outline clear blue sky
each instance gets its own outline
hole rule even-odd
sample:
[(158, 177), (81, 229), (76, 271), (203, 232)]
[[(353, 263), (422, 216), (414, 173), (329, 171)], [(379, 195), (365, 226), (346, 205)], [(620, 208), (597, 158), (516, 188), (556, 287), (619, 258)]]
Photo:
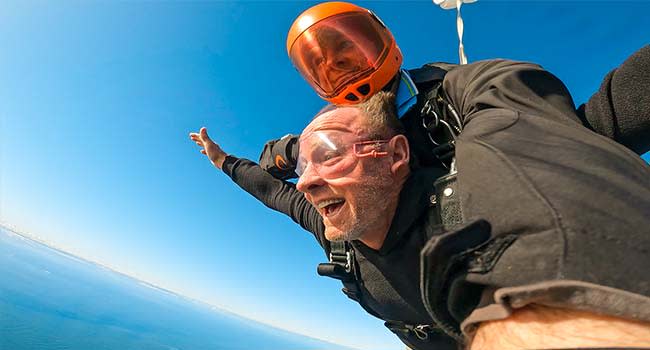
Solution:
[[(401, 344), (376, 321), (340, 293), (337, 281), (316, 276), (315, 266), (326, 258), (311, 236), (283, 216), (269, 210), (232, 184), (224, 174), (213, 168), (187, 136), (204, 125), (227, 152), (255, 159), (266, 140), (299, 131), (323, 104), (291, 66), (285, 51), (285, 34), (296, 15), (316, 2), (207, 2), (7, 1), (0, 4), (0, 221), (81, 256), (189, 296), (274, 325), (327, 340), (368, 349), (401, 349)], [(579, 105), (596, 90), (604, 75), (635, 50), (650, 42), (650, 1), (563, 1), (527, 2), (481, 0), (464, 8), (466, 51), (470, 60), (500, 57), (537, 62), (563, 79)], [(433, 61), (457, 61), (455, 15), (424, 1), (388, 1), (359, 3), (374, 10), (392, 30), (404, 54), (406, 68)]]

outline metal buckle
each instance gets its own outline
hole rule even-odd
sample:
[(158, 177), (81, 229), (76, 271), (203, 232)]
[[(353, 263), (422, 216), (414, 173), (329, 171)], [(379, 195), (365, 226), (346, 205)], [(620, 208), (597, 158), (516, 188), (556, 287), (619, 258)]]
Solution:
[[(351, 265), (352, 257), (351, 252), (346, 250), (346, 262), (344, 266), (345, 270), (347, 273), (351, 272), (351, 268), (352, 264)], [(332, 253), (330, 251), (329, 258), (330, 263), (332, 263), (336, 264), (338, 262), (334, 261)]]
[(351, 255), (350, 251), (346, 251), (346, 262), (345, 269), (347, 273), (351, 272)]
[[(431, 103), (431, 100), (426, 102), (421, 111), (422, 117), (422, 125), (426, 131), (427, 136), (434, 146), (439, 146), (439, 143), (436, 142), (431, 135), (433, 131), (437, 128), (441, 120)], [(427, 122), (428, 117), (432, 118), (431, 122), (434, 124), (430, 126), (431, 123)]]
[[(441, 124), (446, 130), (446, 131), (451, 137), (455, 141), (461, 130), (460, 127), (451, 124), (447, 121), (441, 118), (435, 110), (430, 101), (427, 101), (421, 111), (422, 115), (422, 125), (426, 131), (427, 136), (434, 146), (441, 146), (441, 144), (433, 139), (432, 134)], [(460, 123), (458, 116), (454, 109), (447, 103), (447, 107), (454, 117), (456, 123)], [(427, 121), (428, 117), (433, 119), (429, 122)], [(434, 124), (431, 127), (430, 124)]]
[(413, 328), (413, 332), (416, 336), (418, 339), (423, 340), (423, 341), (428, 339), (429, 337), (429, 333), (432, 329), (433, 328), (429, 325), (419, 325)]

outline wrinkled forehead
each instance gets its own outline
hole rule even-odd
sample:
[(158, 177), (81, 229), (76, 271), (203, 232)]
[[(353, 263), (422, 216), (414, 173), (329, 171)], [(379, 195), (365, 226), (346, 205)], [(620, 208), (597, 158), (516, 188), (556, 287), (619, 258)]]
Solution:
[(328, 129), (326, 130), (317, 130), (309, 133), (303, 136), (301, 136), (299, 146), (299, 156), (304, 157), (311, 153), (319, 151), (338, 150), (344, 150), (360, 140), (362, 137), (353, 133), (336, 129)]
[(336, 29), (330, 26), (324, 25), (319, 27), (315, 31), (315, 36), (320, 46), (326, 49), (336, 47), (337, 43), (348, 40), (348, 38), (343, 33)]
[(354, 107), (338, 107), (338, 108), (324, 113), (315, 118), (301, 133), (300, 142), (310, 137), (316, 131), (323, 132), (348, 133), (354, 136), (359, 136), (367, 133), (367, 123), (359, 109)]

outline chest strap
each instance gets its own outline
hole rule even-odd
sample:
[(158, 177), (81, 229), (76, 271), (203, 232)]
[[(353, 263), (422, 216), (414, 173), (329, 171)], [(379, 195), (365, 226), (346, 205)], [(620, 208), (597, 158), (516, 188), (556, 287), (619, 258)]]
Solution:
[(343, 284), (342, 292), (348, 297), (360, 304), (365, 311), (374, 316), (384, 321), (384, 325), (390, 330), (401, 338), (406, 338), (414, 336), (423, 341), (428, 340), (432, 334), (439, 334), (443, 332), (435, 326), (427, 324), (414, 325), (400, 321), (387, 320), (383, 317), (366, 303), (363, 297), (362, 288), (363, 282), (358, 275), (358, 268), (356, 263), (354, 250), (349, 242), (331, 242), (331, 249), (329, 262), (319, 264), (317, 269), (318, 275), (334, 278), (340, 280)]
[(351, 299), (357, 302), (369, 313), (374, 316), (383, 320), (381, 316), (365, 302), (361, 289), (363, 282), (358, 275), (358, 269), (354, 255), (354, 251), (349, 242), (331, 242), (331, 249), (329, 262), (318, 264), (317, 271), (319, 275), (334, 278), (340, 280), (343, 284), (342, 292)]
[(449, 101), (442, 89), (442, 82), (438, 82), (430, 89), (424, 93), (422, 106), (420, 110), (420, 123), (426, 134), (431, 145), (431, 152), (445, 167), (450, 168), (455, 154), (455, 146), (456, 140), (463, 128), (462, 121), (457, 111)]

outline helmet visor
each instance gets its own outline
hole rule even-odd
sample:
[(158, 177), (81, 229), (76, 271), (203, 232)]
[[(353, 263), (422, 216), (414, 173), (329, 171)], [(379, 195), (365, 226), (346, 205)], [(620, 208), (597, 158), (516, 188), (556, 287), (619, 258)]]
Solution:
[(391, 46), (392, 38), (390, 34), (371, 13), (359, 12), (353, 12), (332, 16), (318, 22), (310, 27), (297, 38), (290, 51), (290, 57), (294, 65), (312, 87), (322, 96), (327, 98), (335, 96), (349, 84), (369, 75), (380, 67)]

